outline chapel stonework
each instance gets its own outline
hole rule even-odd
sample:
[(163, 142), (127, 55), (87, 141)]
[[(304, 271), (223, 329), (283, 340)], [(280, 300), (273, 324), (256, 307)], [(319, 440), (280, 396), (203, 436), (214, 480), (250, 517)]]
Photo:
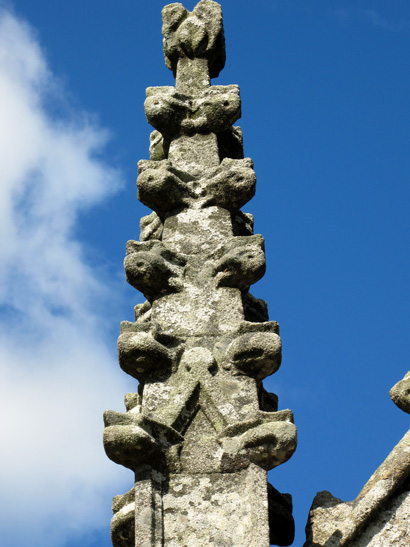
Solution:
[(111, 531), (113, 547), (207, 547), (267, 547), (271, 545), (291, 545), (294, 535), (291, 495), (281, 494), (267, 483), (267, 471), (289, 460), (296, 447), (296, 431), (291, 410), (277, 410), (277, 396), (266, 391), (261, 380), (277, 371), (281, 363), (281, 346), (278, 323), (269, 321), (266, 302), (251, 296), (248, 288), (265, 274), (264, 237), (253, 233), (253, 216), (240, 210), (254, 196), (256, 179), (251, 159), (243, 157), (242, 131), (235, 125), (242, 112), (238, 85), (210, 86), (210, 79), (217, 77), (226, 62), (221, 6), (214, 1), (201, 0), (191, 13), (179, 3), (170, 4), (162, 10), (165, 62), (176, 78), (175, 87), (148, 87), (145, 108), (147, 120), (155, 128), (150, 139), (150, 159), (138, 162), (138, 199), (154, 211), (141, 220), (140, 240), (127, 242), (125, 264), (127, 282), (144, 294), (146, 302), (135, 307), (135, 322), (122, 322), (118, 344), (120, 368), (139, 381), (138, 392), (125, 395), (126, 412), (105, 412), (104, 448), (109, 458), (135, 472), (134, 486), (128, 493), (114, 497)]

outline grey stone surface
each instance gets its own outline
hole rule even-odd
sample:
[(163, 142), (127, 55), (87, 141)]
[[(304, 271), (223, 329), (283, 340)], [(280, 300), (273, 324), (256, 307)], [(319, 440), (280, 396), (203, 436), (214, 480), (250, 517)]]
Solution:
[(135, 307), (135, 322), (122, 322), (118, 346), (120, 368), (139, 382), (138, 391), (125, 396), (126, 412), (105, 412), (104, 448), (109, 458), (135, 472), (135, 485), (126, 495), (114, 497), (111, 530), (114, 547), (173, 546), (266, 547), (271, 544), (290, 545), (294, 532), (291, 497), (280, 493), (268, 484), (266, 472), (290, 459), (296, 447), (296, 431), (291, 410), (278, 411), (278, 397), (263, 389), (262, 380), (277, 371), (282, 361), (278, 324), (268, 319), (266, 302), (250, 295), (249, 288), (265, 274), (264, 237), (253, 233), (253, 216), (239, 210), (254, 196), (256, 179), (251, 159), (243, 157), (242, 131), (232, 125), (242, 113), (238, 86), (210, 86), (210, 81), (224, 67), (225, 55), (221, 7), (211, 0), (202, 0), (191, 13), (180, 4), (171, 4), (163, 9), (164, 54), (166, 63), (176, 77), (176, 87), (148, 88), (145, 104), (146, 118), (155, 129), (150, 138), (150, 159), (138, 162), (138, 198), (154, 212), (142, 219), (140, 241), (128, 241), (124, 264), (127, 281), (148, 299)]
[[(326, 491), (317, 493), (312, 505), (306, 529), (306, 540), (305, 547), (339, 547), (343, 546), (356, 547), (409, 547), (410, 541), (410, 430), (397, 445), (368, 481), (356, 499), (351, 502), (343, 502)], [(390, 393), (394, 402), (406, 412), (410, 411), (408, 391), (410, 372), (405, 378), (393, 387)]]
[[(225, 62), (225, 47), (221, 6), (215, 2), (208, 0), (201, 0), (191, 13), (179, 3), (173, 3), (163, 8), (163, 19), (164, 53), (166, 66), (171, 69), (176, 77), (181, 79), (188, 89), (201, 89), (210, 83), (206, 76), (213, 78), (217, 76), (224, 66)], [(201, 70), (185, 77), (180, 77), (181, 69), (181, 64), (204, 60), (209, 71)]]
[(390, 391), (390, 396), (394, 403), (402, 410), (407, 413), (410, 413), (410, 372), (408, 372), (403, 379), (396, 384)]

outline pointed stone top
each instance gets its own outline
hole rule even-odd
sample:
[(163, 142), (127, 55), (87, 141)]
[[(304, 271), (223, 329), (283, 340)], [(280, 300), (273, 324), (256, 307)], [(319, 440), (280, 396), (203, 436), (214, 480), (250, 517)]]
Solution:
[(225, 45), (221, 5), (211, 0), (201, 0), (191, 13), (180, 3), (173, 3), (166, 6), (162, 9), (163, 24), (162, 31), (164, 38), (164, 53), (166, 66), (173, 71), (174, 76), (178, 79), (181, 63), (185, 66), (191, 64), (188, 60), (193, 61), (201, 59), (207, 78), (216, 78), (225, 65)]
[(402, 380), (395, 384), (390, 391), (390, 396), (392, 400), (399, 408), (405, 412), (410, 414), (410, 370)]

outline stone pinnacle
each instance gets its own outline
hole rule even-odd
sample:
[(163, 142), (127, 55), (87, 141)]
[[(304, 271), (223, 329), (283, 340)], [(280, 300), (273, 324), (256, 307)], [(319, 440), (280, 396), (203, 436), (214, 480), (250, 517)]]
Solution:
[(240, 210), (254, 196), (256, 180), (251, 159), (243, 157), (242, 131), (233, 125), (241, 114), (239, 87), (209, 85), (226, 63), (221, 6), (210, 0), (201, 0), (191, 13), (179, 3), (170, 4), (162, 10), (165, 62), (176, 78), (175, 87), (148, 87), (145, 108), (147, 120), (155, 129), (150, 138), (150, 159), (138, 162), (138, 199), (154, 211), (141, 220), (140, 241), (128, 241), (124, 263), (127, 282), (144, 294), (146, 302), (135, 307), (135, 321), (122, 323), (118, 346), (120, 367), (139, 382), (137, 392), (125, 395), (126, 412), (106, 411), (105, 416), (104, 447), (109, 459), (134, 471), (134, 487), (126, 494), (114, 498), (111, 528), (113, 547), (202, 546), (267, 547), (271, 544), (288, 545), (293, 541), (294, 528), (290, 495), (282, 495), (267, 483), (267, 471), (289, 460), (296, 447), (296, 431), (291, 410), (277, 410), (277, 397), (263, 389), (262, 380), (277, 371), (281, 363), (281, 346), (278, 323), (269, 320), (265, 301), (252, 297), (248, 288), (265, 274), (264, 237), (253, 233), (253, 216)]

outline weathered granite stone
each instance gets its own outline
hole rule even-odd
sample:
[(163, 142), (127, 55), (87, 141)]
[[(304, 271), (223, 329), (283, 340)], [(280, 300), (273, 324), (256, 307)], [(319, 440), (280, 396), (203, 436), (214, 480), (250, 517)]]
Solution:
[[(397, 445), (368, 481), (356, 499), (351, 502), (343, 502), (326, 491), (317, 493), (312, 505), (306, 529), (306, 540), (305, 547), (385, 547), (389, 546), (408, 547), (410, 542), (410, 430)], [(404, 411), (409, 412), (409, 400), (408, 383), (410, 376), (410, 371), (404, 379), (394, 386), (391, 391), (392, 400)]]
[[(228, 127), (227, 130), (218, 132), (217, 137), (217, 144), (220, 162), (225, 158), (239, 159), (243, 159), (244, 155), (243, 150), (243, 137), (241, 129), (239, 126)], [(159, 161), (167, 159), (169, 155), (170, 139), (166, 138), (158, 131), (154, 130), (150, 136), (150, 145), (149, 150), (150, 160)]]
[(410, 370), (402, 380), (397, 383), (390, 391), (390, 396), (394, 403), (402, 410), (407, 413), (410, 413)]
[(164, 345), (155, 339), (151, 333), (137, 332), (123, 332), (118, 339), (118, 346), (119, 362), (122, 369), (129, 374), (141, 382), (146, 380), (151, 377), (161, 376), (162, 377), (169, 376), (172, 371), (173, 356), (171, 351)]
[(163, 225), (161, 220), (155, 212), (153, 212), (149, 215), (145, 216), (141, 218), (140, 223), (140, 241), (147, 241), (152, 239), (161, 240), (162, 236)]
[(247, 289), (264, 275), (265, 269), (264, 240), (260, 235), (255, 235), (251, 236), (243, 237), (238, 236), (229, 239), (225, 245), (220, 250), (218, 254), (222, 255), (212, 267), (212, 274), (215, 276), (216, 286), (221, 287), (234, 287), (242, 290)]
[(159, 217), (163, 218), (173, 210), (188, 207), (201, 208), (215, 205), (235, 212), (252, 198), (255, 192), (256, 180), (252, 162), (249, 158), (238, 160), (224, 158), (221, 163), (215, 168), (201, 170), (201, 176), (194, 177), (190, 174), (175, 168), (171, 161), (167, 160), (151, 161), (141, 160), (139, 164), (138, 189), (138, 197), (141, 202), (155, 210)]
[(130, 491), (123, 495), (118, 495), (113, 498), (112, 508), (114, 515), (111, 522), (111, 533), (113, 545), (120, 547), (129, 547), (130, 545), (134, 545), (135, 533), (135, 491), (133, 487)]
[(244, 374), (259, 380), (263, 379), (277, 371), (281, 362), (281, 344), (280, 337), (274, 333), (255, 333), (251, 332), (237, 337), (230, 345), (224, 357), (222, 367), (226, 370), (230, 370), (234, 374), (236, 370), (239, 374)]
[(149, 299), (159, 295), (182, 290), (182, 279), (186, 262), (185, 258), (177, 253), (171, 251), (159, 241), (155, 240), (144, 242), (128, 241), (126, 250), (127, 254), (124, 263), (127, 281), (134, 287), (139, 290)]
[(138, 199), (155, 211), (142, 219), (140, 241), (128, 241), (124, 264), (127, 281), (148, 299), (135, 307), (135, 322), (122, 322), (118, 345), (119, 363), (123, 371), (139, 381), (138, 390), (125, 396), (126, 412), (105, 412), (104, 448), (109, 458), (135, 472), (135, 485), (128, 493), (114, 498), (111, 528), (113, 547), (169, 546), (267, 547), (271, 544), (290, 545), (294, 535), (291, 497), (280, 493), (267, 484), (267, 471), (289, 460), (296, 447), (296, 431), (291, 410), (278, 410), (278, 397), (264, 390), (262, 380), (277, 371), (282, 361), (278, 323), (268, 321), (267, 302), (253, 297), (247, 290), (265, 274), (264, 237), (253, 233), (253, 216), (239, 210), (254, 196), (256, 181), (252, 160), (243, 157), (242, 130), (232, 126), (242, 112), (238, 86), (210, 86), (210, 81), (224, 67), (225, 55), (221, 7), (211, 0), (202, 0), (191, 13), (180, 4), (171, 4), (163, 9), (164, 50), (166, 63), (176, 77), (176, 87), (148, 88), (145, 109), (148, 121), (155, 129), (150, 138), (150, 159), (138, 162)]
[(195, 96), (183, 94), (172, 87), (149, 87), (146, 91), (147, 98), (144, 104), (147, 121), (166, 138), (171, 139), (181, 134), (191, 135), (196, 133), (209, 132), (216, 133), (228, 131), (232, 125), (241, 115), (241, 104), (238, 85), (214, 86), (200, 90)]
[[(164, 53), (166, 66), (173, 71), (174, 76), (178, 76), (177, 68), (188, 59), (192, 61), (205, 59), (211, 78), (216, 77), (223, 68), (225, 63), (225, 45), (223, 29), (221, 5), (209, 0), (201, 0), (191, 13), (179, 3), (173, 3), (163, 8), (163, 19)], [(198, 86), (203, 87), (203, 74), (209, 72), (203, 69), (185, 81), (189, 89)]]

